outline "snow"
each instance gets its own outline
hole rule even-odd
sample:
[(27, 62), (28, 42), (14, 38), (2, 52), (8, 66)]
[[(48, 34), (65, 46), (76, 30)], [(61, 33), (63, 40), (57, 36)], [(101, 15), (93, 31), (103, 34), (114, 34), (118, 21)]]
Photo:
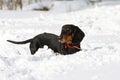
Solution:
[[(119, 73), (120, 75), (120, 48), (119, 50), (120, 44), (120, 28), (119, 30), (120, 22), (120, 5), (116, 4), (118, 5), (105, 6), (107, 5), (102, 6), (98, 6), (84, 9), (79, 11), (68, 12), (62, 11), (62, 12), (58, 10), (56, 14), (54, 11), (47, 12), (29, 11), (5, 11), (7, 10), (0, 11), (0, 37), (1, 35), (0, 44), (0, 79), (3, 80), (74, 80), (108, 80), (119, 80), (120, 78)], [(7, 42), (6, 40), (10, 39), (11, 40), (15, 40), (19, 41), (28, 39), (34, 37), (34, 36), (39, 34), (45, 32), (53, 33), (59, 35), (60, 33), (61, 27), (65, 24), (73, 24), (78, 26), (84, 31), (86, 35), (84, 39), (81, 44), (83, 51), (81, 51), (71, 55), (60, 55), (56, 56), (54, 52), (46, 46), (44, 46), (44, 48), (38, 50), (36, 54), (34, 56), (30, 54), (29, 48), (29, 44), (21, 45), (12, 44)]]

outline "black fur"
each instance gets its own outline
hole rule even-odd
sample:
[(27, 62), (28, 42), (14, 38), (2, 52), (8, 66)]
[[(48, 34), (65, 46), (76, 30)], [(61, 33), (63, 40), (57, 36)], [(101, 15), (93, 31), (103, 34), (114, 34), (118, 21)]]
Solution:
[[(57, 52), (64, 55), (71, 54), (76, 53), (74, 52), (80, 51), (80, 49), (74, 48), (68, 48), (64, 45), (66, 45), (66, 43), (61, 43), (59, 40), (59, 36), (55, 35), (56, 34), (46, 33), (42, 33), (44, 34), (40, 34), (31, 39), (26, 40), (24, 41), (16, 42), (18, 41), (6, 40), (9, 42), (16, 44), (25, 44), (30, 42), (30, 50), (32, 55), (36, 54), (35, 53), (38, 49), (39, 48), (43, 48), (44, 44), (45, 45), (49, 46), (47, 47), (50, 48), (55, 52)], [(72, 44), (69, 44), (73, 46), (77, 44), (81, 44), (80, 43), (85, 35), (84, 34), (79, 28), (73, 25), (65, 25), (62, 27), (66, 27), (65, 26), (69, 28), (74, 31), (74, 28), (76, 30), (74, 40), (73, 38)], [(61, 34), (62, 36), (62, 32), (61, 30)]]
[(8, 40), (6, 41), (16, 44), (25, 44), (30, 42), (30, 48), (31, 54), (35, 54), (35, 53), (38, 49), (39, 48), (43, 48), (44, 45), (46, 45), (50, 48), (55, 52), (59, 52), (58, 49), (57, 49), (60, 43), (59, 41), (59, 37), (56, 35), (49, 33), (42, 33), (44, 34), (40, 34), (36, 36), (32, 39), (27, 40), (19, 42)]

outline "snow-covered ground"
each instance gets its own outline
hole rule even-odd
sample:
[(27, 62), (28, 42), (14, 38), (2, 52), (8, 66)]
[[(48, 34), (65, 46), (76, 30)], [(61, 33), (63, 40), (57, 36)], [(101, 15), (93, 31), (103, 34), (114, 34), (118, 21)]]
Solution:
[[(62, 13), (58, 13), (29, 11), (0, 11), (0, 65), (0, 80), (120, 80), (120, 48), (119, 50), (120, 44), (120, 5), (115, 5), (113, 6), (105, 6), (92, 8), (79, 11)], [(21, 41), (21, 40), (25, 40), (33, 37), (38, 34), (45, 32), (53, 33), (59, 35), (60, 33), (61, 27), (65, 24), (73, 24), (78, 26), (84, 31), (86, 35), (82, 43), (81, 44), (83, 51), (78, 52), (72, 55), (60, 55), (56, 56), (52, 50), (47, 48), (47, 46), (46, 45), (43, 49), (39, 49), (39, 50), (34, 56), (30, 54), (29, 48), (29, 44), (21, 45), (12, 44), (5, 41), (9, 39)]]

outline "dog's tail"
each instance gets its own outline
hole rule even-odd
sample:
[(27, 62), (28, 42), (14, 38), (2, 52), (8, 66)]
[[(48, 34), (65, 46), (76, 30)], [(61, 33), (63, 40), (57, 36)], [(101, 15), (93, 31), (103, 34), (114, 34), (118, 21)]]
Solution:
[(19, 41), (6, 40), (9, 42), (16, 44), (24, 44), (28, 43), (32, 41), (32, 39), (28, 39), (28, 40), (17, 42)]

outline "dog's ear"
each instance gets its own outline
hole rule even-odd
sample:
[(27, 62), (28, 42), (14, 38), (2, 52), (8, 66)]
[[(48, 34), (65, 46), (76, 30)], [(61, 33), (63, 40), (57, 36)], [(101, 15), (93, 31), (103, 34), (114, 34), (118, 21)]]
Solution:
[(78, 26), (74, 26), (74, 35), (72, 43), (80, 43), (83, 39), (85, 35), (85, 34)]

